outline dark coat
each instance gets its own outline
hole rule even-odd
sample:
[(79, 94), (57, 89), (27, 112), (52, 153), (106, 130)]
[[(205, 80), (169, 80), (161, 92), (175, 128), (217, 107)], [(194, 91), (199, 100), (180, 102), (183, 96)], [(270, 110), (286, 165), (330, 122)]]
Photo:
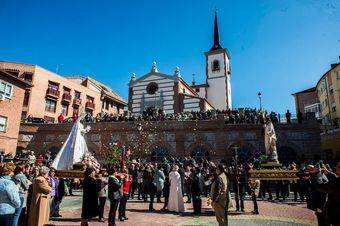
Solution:
[(179, 175), (180, 173), (181, 184), (182, 192), (184, 192), (184, 183), (185, 175), (185, 171), (183, 167), (180, 167), (178, 171)]
[(200, 173), (196, 174), (197, 173), (193, 174), (193, 176), (191, 186), (191, 192), (193, 196), (200, 196), (202, 194), (204, 187), (204, 180), (203, 176)]
[(108, 198), (111, 200), (119, 200), (122, 196), (121, 188), (122, 184), (120, 180), (113, 176), (109, 176), (108, 183)]
[(95, 178), (91, 177), (85, 177), (84, 181), (83, 182), (83, 196), (82, 209), (82, 213), (81, 215), (82, 219), (90, 219), (99, 215), (98, 192), (99, 192), (101, 187), (97, 180)]
[(163, 196), (165, 197), (169, 197), (170, 187), (169, 174), (167, 170), (166, 169), (164, 173), (165, 175), (164, 185), (163, 192)]
[(318, 183), (318, 174), (316, 173), (314, 173), (310, 175), (310, 179), (309, 184), (307, 191), (307, 208), (312, 210), (315, 211), (316, 211), (317, 207), (319, 209), (323, 209), (326, 201), (327, 196), (326, 193), (321, 192), (315, 189), (319, 185)]
[(65, 182), (64, 178), (61, 178), (59, 181), (58, 187), (57, 191), (58, 191), (55, 198), (59, 201), (61, 202), (63, 198), (65, 195)]
[(340, 203), (340, 177), (333, 175), (329, 177), (333, 177), (329, 182), (325, 184), (321, 184), (316, 186), (316, 190), (320, 192), (326, 193), (328, 194), (328, 198), (324, 209), (327, 225), (335, 225), (339, 224)]

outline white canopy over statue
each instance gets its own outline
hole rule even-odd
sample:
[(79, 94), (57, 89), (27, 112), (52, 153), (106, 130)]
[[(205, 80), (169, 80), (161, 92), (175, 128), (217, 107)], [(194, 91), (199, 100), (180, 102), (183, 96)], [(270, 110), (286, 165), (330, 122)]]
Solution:
[(76, 163), (82, 162), (85, 156), (85, 155), (89, 153), (88, 150), (84, 135), (89, 129), (84, 127), (82, 123), (80, 121), (82, 117), (79, 117), (76, 122), (75, 122), (69, 135), (67, 139), (58, 153), (51, 166), (57, 170), (71, 170), (73, 169), (73, 165)]

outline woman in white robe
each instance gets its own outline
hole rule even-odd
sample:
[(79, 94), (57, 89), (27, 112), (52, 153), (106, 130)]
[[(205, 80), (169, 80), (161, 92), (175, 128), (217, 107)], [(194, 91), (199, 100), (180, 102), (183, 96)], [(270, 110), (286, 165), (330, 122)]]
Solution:
[(168, 206), (168, 210), (170, 211), (180, 213), (178, 212), (183, 212), (186, 210), (185, 209), (182, 192), (181, 184), (181, 180), (180, 175), (178, 172), (179, 167), (176, 165), (175, 165), (169, 175), (170, 187), (169, 199)]

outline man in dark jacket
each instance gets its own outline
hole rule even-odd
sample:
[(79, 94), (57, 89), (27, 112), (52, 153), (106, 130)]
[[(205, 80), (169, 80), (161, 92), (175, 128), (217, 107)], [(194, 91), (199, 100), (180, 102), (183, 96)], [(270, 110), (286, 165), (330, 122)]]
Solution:
[(244, 212), (244, 201), (245, 193), (247, 182), (245, 171), (242, 165), (241, 164), (238, 168), (238, 174), (237, 176), (235, 171), (235, 179), (233, 185), (233, 189), (235, 193), (236, 211), (240, 211)]
[(110, 168), (109, 170), (108, 168), (108, 174), (110, 175), (108, 179), (108, 197), (110, 201), (110, 205), (109, 216), (108, 225), (111, 226), (116, 226), (115, 222), (116, 214), (119, 202), (122, 196), (121, 189), (122, 184), (120, 180), (124, 178), (119, 178), (114, 175), (116, 173), (115, 172), (114, 168)]
[(316, 189), (317, 186), (324, 184), (328, 182), (328, 180), (325, 176), (321, 171), (319, 166), (314, 166), (311, 165), (307, 166), (307, 172), (310, 176), (309, 183), (310, 183), (307, 194), (307, 208), (312, 210), (315, 211), (317, 217), (318, 223), (319, 226), (324, 225), (325, 220), (325, 216), (323, 210), (326, 200), (326, 193), (321, 192), (317, 190)]
[(131, 164), (129, 171), (132, 177), (132, 183), (130, 189), (130, 193), (129, 198), (134, 199), (134, 195), (135, 191), (137, 188), (138, 183), (137, 182), (137, 167), (133, 164)]
[(195, 168), (193, 174), (191, 178), (191, 191), (193, 204), (194, 212), (195, 215), (201, 214), (201, 205), (202, 207), (201, 195), (203, 191), (204, 187), (204, 180), (202, 174), (201, 176), (201, 171), (199, 167)]
[(178, 174), (179, 172), (181, 179), (181, 186), (183, 197), (184, 195), (184, 188), (185, 172), (184, 167), (182, 163), (180, 163), (179, 166)]
[(333, 172), (326, 171), (326, 173), (329, 179), (329, 182), (324, 184), (320, 184), (316, 186), (316, 190), (321, 191), (319, 192), (327, 193), (328, 197), (324, 208), (322, 211), (324, 212), (325, 220), (326, 225), (340, 225), (339, 221), (340, 205), (340, 176), (339, 178), (340, 172), (340, 161), (337, 165), (336, 169), (336, 173), (331, 173)]
[(170, 167), (168, 163), (166, 166), (165, 164), (164, 171), (165, 178), (163, 192), (164, 199), (165, 199), (163, 208), (160, 210), (165, 211), (167, 208), (169, 198), (170, 186), (169, 175)]

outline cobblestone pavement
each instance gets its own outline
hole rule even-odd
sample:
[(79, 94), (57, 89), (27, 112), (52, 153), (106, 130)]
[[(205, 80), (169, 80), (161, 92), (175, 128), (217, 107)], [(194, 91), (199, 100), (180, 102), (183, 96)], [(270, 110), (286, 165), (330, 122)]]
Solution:
[[(252, 209), (252, 202), (249, 200), (245, 200), (245, 213), (241, 214), (236, 212), (234, 208), (231, 209), (229, 213), (229, 225), (242, 225), (246, 226), (251, 225), (258, 226), (262, 225), (277, 226), (317, 225), (316, 217), (313, 212), (307, 209), (305, 203), (293, 202), (278, 202), (258, 201), (259, 205), (260, 215), (253, 215), (250, 213)], [(161, 203), (156, 203), (154, 207), (156, 211), (152, 213), (148, 212), (148, 203), (135, 200), (129, 200), (127, 206), (127, 216), (129, 220), (123, 222), (117, 221), (117, 225), (149, 226), (186, 225), (196, 225), (213, 226), (217, 225), (212, 209), (206, 203), (206, 199), (203, 199), (202, 204), (202, 216), (197, 217), (191, 214), (193, 211), (192, 204), (186, 204), (186, 212), (181, 215), (177, 215), (170, 213), (165, 213), (159, 210), (164, 205)], [(51, 223), (55, 225), (71, 226), (76, 225), (80, 225), (81, 203), (81, 193), (76, 193), (76, 196), (66, 196), (61, 206), (61, 214), (63, 217), (59, 219), (54, 219)], [(94, 226), (107, 225), (107, 222), (103, 223), (98, 223), (96, 219), (89, 223), (90, 226)], [(109, 204), (107, 201), (105, 209), (105, 216), (108, 216)]]

